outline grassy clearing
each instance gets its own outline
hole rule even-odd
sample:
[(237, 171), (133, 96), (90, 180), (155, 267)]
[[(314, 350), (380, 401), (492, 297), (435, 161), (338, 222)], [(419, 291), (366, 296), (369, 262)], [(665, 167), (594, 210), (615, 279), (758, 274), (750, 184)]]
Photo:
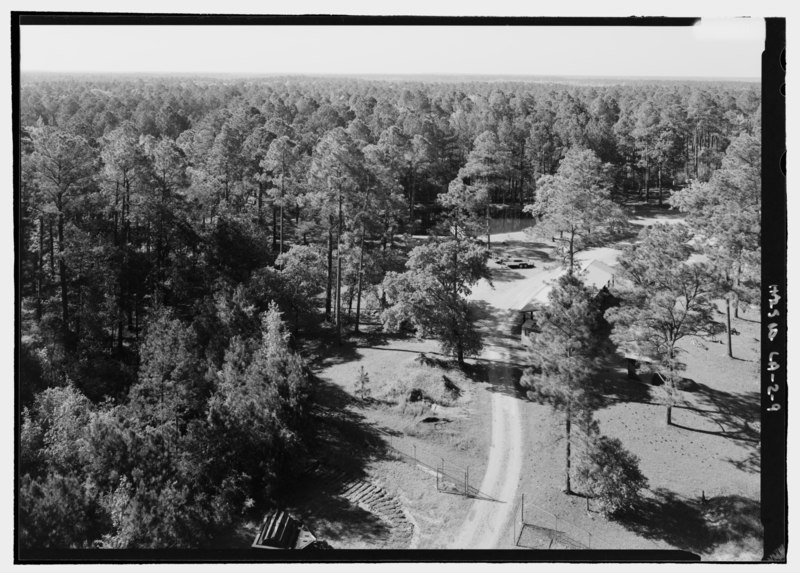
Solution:
[[(448, 473), (458, 475), (468, 469), (470, 486), (478, 486), (485, 470), (490, 436), (486, 430), (491, 424), (490, 396), (482, 383), (470, 378), (437, 352), (437, 343), (407, 338), (386, 338), (365, 334), (342, 345), (327, 345), (315, 371), (331, 395), (323, 397), (325, 403), (335, 400), (329, 416), (336, 414), (340, 419), (334, 434), (319, 447), (336, 466), (351, 470), (380, 484), (403, 503), (418, 527), (419, 547), (444, 548), (464, 519), (473, 502), (470, 498), (438, 491), (435, 469), (444, 461)], [(307, 499), (298, 509), (315, 532), (327, 535), (334, 546), (342, 548), (388, 548), (385, 529), (361, 512), (331, 506), (322, 496), (306, 491)], [(369, 377), (369, 399), (356, 398), (361, 367)], [(362, 445), (371, 444), (368, 455), (364, 453)], [(419, 360), (422, 353), (428, 360)]]
[(591, 533), (594, 547), (639, 548), (674, 548), (694, 552), (709, 560), (756, 560), (761, 559), (759, 413), (758, 341), (759, 327), (755, 313), (734, 320), (734, 359), (728, 358), (726, 344), (695, 340), (686, 341), (681, 359), (687, 364), (684, 376), (697, 382), (694, 391), (679, 391), (671, 427), (666, 425), (666, 408), (662, 392), (649, 384), (628, 380), (622, 359), (603, 375), (607, 378), (598, 385), (606, 402), (594, 413), (603, 434), (620, 439), (625, 447), (640, 458), (640, 468), (649, 481), (649, 489), (637, 509), (609, 520), (586, 508), (586, 499), (563, 494), (565, 455), (562, 416), (541, 405), (526, 402), (523, 406), (526, 428), (527, 450), (520, 492), (526, 495), (526, 520), (548, 520), (535, 506), (541, 507)]
[[(593, 548), (673, 548), (687, 550), (712, 560), (748, 560), (761, 558), (760, 493), (759, 328), (756, 311), (733, 319), (733, 359), (728, 357), (724, 333), (715, 341), (685, 340), (681, 360), (687, 364), (683, 375), (696, 383), (691, 391), (679, 391), (672, 426), (667, 426), (664, 392), (660, 388), (627, 379), (624, 361), (609, 349), (608, 368), (596, 385), (603, 399), (595, 415), (603, 434), (620, 439), (625, 447), (640, 458), (640, 466), (651, 486), (636, 511), (610, 520), (587, 508), (585, 497), (564, 495), (565, 448), (563, 416), (546, 406), (523, 401), (525, 455), (514, 521), (507, 524), (504, 535), (510, 549), (519, 530), (521, 493), (525, 495), (526, 521), (553, 528), (552, 513), (570, 524), (559, 525), (565, 531), (573, 530), (579, 541), (591, 540)], [(664, 220), (680, 221), (680, 215), (651, 208), (638, 208), (633, 224), (644, 225)], [(587, 259), (599, 256), (596, 249), (583, 254)], [(573, 487), (579, 490), (573, 473)], [(716, 319), (725, 321), (721, 312)]]

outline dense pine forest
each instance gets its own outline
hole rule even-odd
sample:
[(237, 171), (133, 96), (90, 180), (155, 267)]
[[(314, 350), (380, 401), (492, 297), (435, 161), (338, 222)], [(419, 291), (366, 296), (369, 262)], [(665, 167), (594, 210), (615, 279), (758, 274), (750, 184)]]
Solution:
[[(589, 165), (608, 191), (608, 213), (633, 200), (666, 207), (670, 197), (707, 236), (724, 236), (743, 219), (737, 208), (721, 213), (712, 197), (700, 201), (687, 189), (724, 190), (759, 151), (761, 109), (759, 84), (724, 82), (646, 82), (563, 84), (544, 82), (416, 82), (288, 77), (256, 79), (23, 76), (20, 86), (20, 145), (18, 247), (20, 317), (19, 370), (18, 534), (21, 545), (32, 547), (191, 547), (204, 545), (251, 508), (275, 502), (302, 466), (314, 439), (315, 377), (309, 365), (316, 339), (340, 340), (364, 328), (410, 328), (441, 341), (443, 350), (461, 362), (481, 348), (462, 296), (466, 287), (486, 275), (486, 235), (503, 226), (516, 229), (540, 223), (543, 213), (528, 207)], [(743, 265), (757, 268), (760, 253), (750, 241), (727, 275), (729, 315), (747, 295), (739, 281)], [(623, 309), (616, 318), (620, 324), (636, 324), (641, 316)], [(656, 230), (652, 231), (651, 260), (663, 259)]]

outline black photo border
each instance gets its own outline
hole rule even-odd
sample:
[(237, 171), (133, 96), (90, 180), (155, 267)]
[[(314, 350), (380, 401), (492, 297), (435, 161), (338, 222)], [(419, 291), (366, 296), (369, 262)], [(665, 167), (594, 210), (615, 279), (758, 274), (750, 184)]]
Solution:
[[(761, 512), (764, 531), (764, 560), (785, 562), (787, 534), (786, 440), (787, 436), (786, 314), (787, 282), (787, 201), (785, 171), (785, 18), (766, 18), (766, 42), (762, 60), (762, 220), (761, 423)], [(566, 550), (562, 551), (512, 550), (356, 550), (313, 551), (213, 550), (21, 550), (16, 533), (18, 492), (17, 455), (19, 448), (21, 413), (18, 409), (20, 395), (19, 362), (21, 332), (19, 288), (15, 288), (15, 352), (14, 369), (15, 391), (14, 562), (22, 564), (89, 563), (181, 563), (404, 562), (675, 562), (698, 561), (700, 557), (684, 551), (658, 550)], [(262, 26), (287, 25), (342, 26), (590, 26), (677, 27), (694, 25), (699, 18), (645, 17), (608, 17), (404, 16), (312, 15), (250, 15), (60, 12), (32, 12), (12, 11), (10, 15), (13, 154), (13, 205), (15, 253), (14, 284), (19, 285), (20, 275), (20, 101), (20, 27), (27, 25), (194, 25), (231, 25)], [(770, 342), (767, 323), (777, 321), (779, 326), (777, 335)], [(779, 318), (767, 317), (771, 298)], [(778, 369), (768, 370), (767, 356), (774, 356)], [(777, 403), (781, 409), (767, 410)], [(773, 292), (780, 296), (776, 303)]]

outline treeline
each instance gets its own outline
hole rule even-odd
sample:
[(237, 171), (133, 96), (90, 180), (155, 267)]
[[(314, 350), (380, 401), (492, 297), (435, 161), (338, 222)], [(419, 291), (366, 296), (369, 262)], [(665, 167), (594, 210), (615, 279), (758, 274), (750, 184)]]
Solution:
[[(196, 533), (221, 530), (246, 508), (270, 498), (292, 469), (288, 452), (301, 452), (311, 430), (305, 419), (312, 388), (307, 370), (292, 348), (305, 328), (323, 315), (339, 335), (359, 328), (365, 309), (398, 328), (406, 316), (421, 333), (438, 333), (445, 347), (460, 358), (480, 348), (463, 297), (470, 284), (485, 274), (485, 255), (461, 237), (459, 228), (477, 236), (491, 217), (521, 212), (536, 199), (536, 181), (557, 173), (568, 150), (585, 149), (598, 159), (618, 201), (626, 189), (649, 199), (650, 190), (677, 187), (690, 180), (710, 181), (732, 139), (759, 130), (758, 86), (709, 84), (582, 87), (541, 84), (407, 84), (345, 80), (283, 79), (232, 82), (177, 79), (23, 81), (21, 88), (20, 266), (21, 333), (19, 360), (22, 424), (20, 538), (29, 545), (187, 546), (204, 542)], [(409, 241), (397, 241), (398, 234), (429, 226), (436, 210), (445, 212), (453, 239), (416, 248), (407, 265)]]

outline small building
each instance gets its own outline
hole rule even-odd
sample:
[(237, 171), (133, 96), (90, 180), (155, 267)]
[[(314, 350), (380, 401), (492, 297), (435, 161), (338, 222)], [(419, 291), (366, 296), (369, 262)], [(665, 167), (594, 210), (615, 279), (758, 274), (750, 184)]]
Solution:
[(527, 341), (531, 333), (538, 330), (535, 320), (533, 318), (533, 311), (547, 305), (549, 301), (548, 296), (552, 289), (552, 285), (547, 284), (542, 286), (539, 290), (535, 292), (519, 310), (522, 315), (521, 337), (523, 342)]
[(274, 509), (267, 513), (252, 545), (253, 548), (268, 549), (302, 549), (316, 546), (317, 539), (309, 529), (301, 521), (296, 519), (283, 510)]
[(640, 380), (637, 371), (638, 368), (644, 364), (650, 366), (653, 364), (653, 360), (647, 357), (629, 352), (624, 353), (627, 367), (627, 377), (632, 380)]
[(581, 277), (584, 283), (588, 286), (592, 286), (600, 291), (604, 287), (611, 288), (615, 286), (617, 278), (617, 272), (614, 268), (607, 264), (597, 260), (593, 260), (586, 263), (583, 268)]

